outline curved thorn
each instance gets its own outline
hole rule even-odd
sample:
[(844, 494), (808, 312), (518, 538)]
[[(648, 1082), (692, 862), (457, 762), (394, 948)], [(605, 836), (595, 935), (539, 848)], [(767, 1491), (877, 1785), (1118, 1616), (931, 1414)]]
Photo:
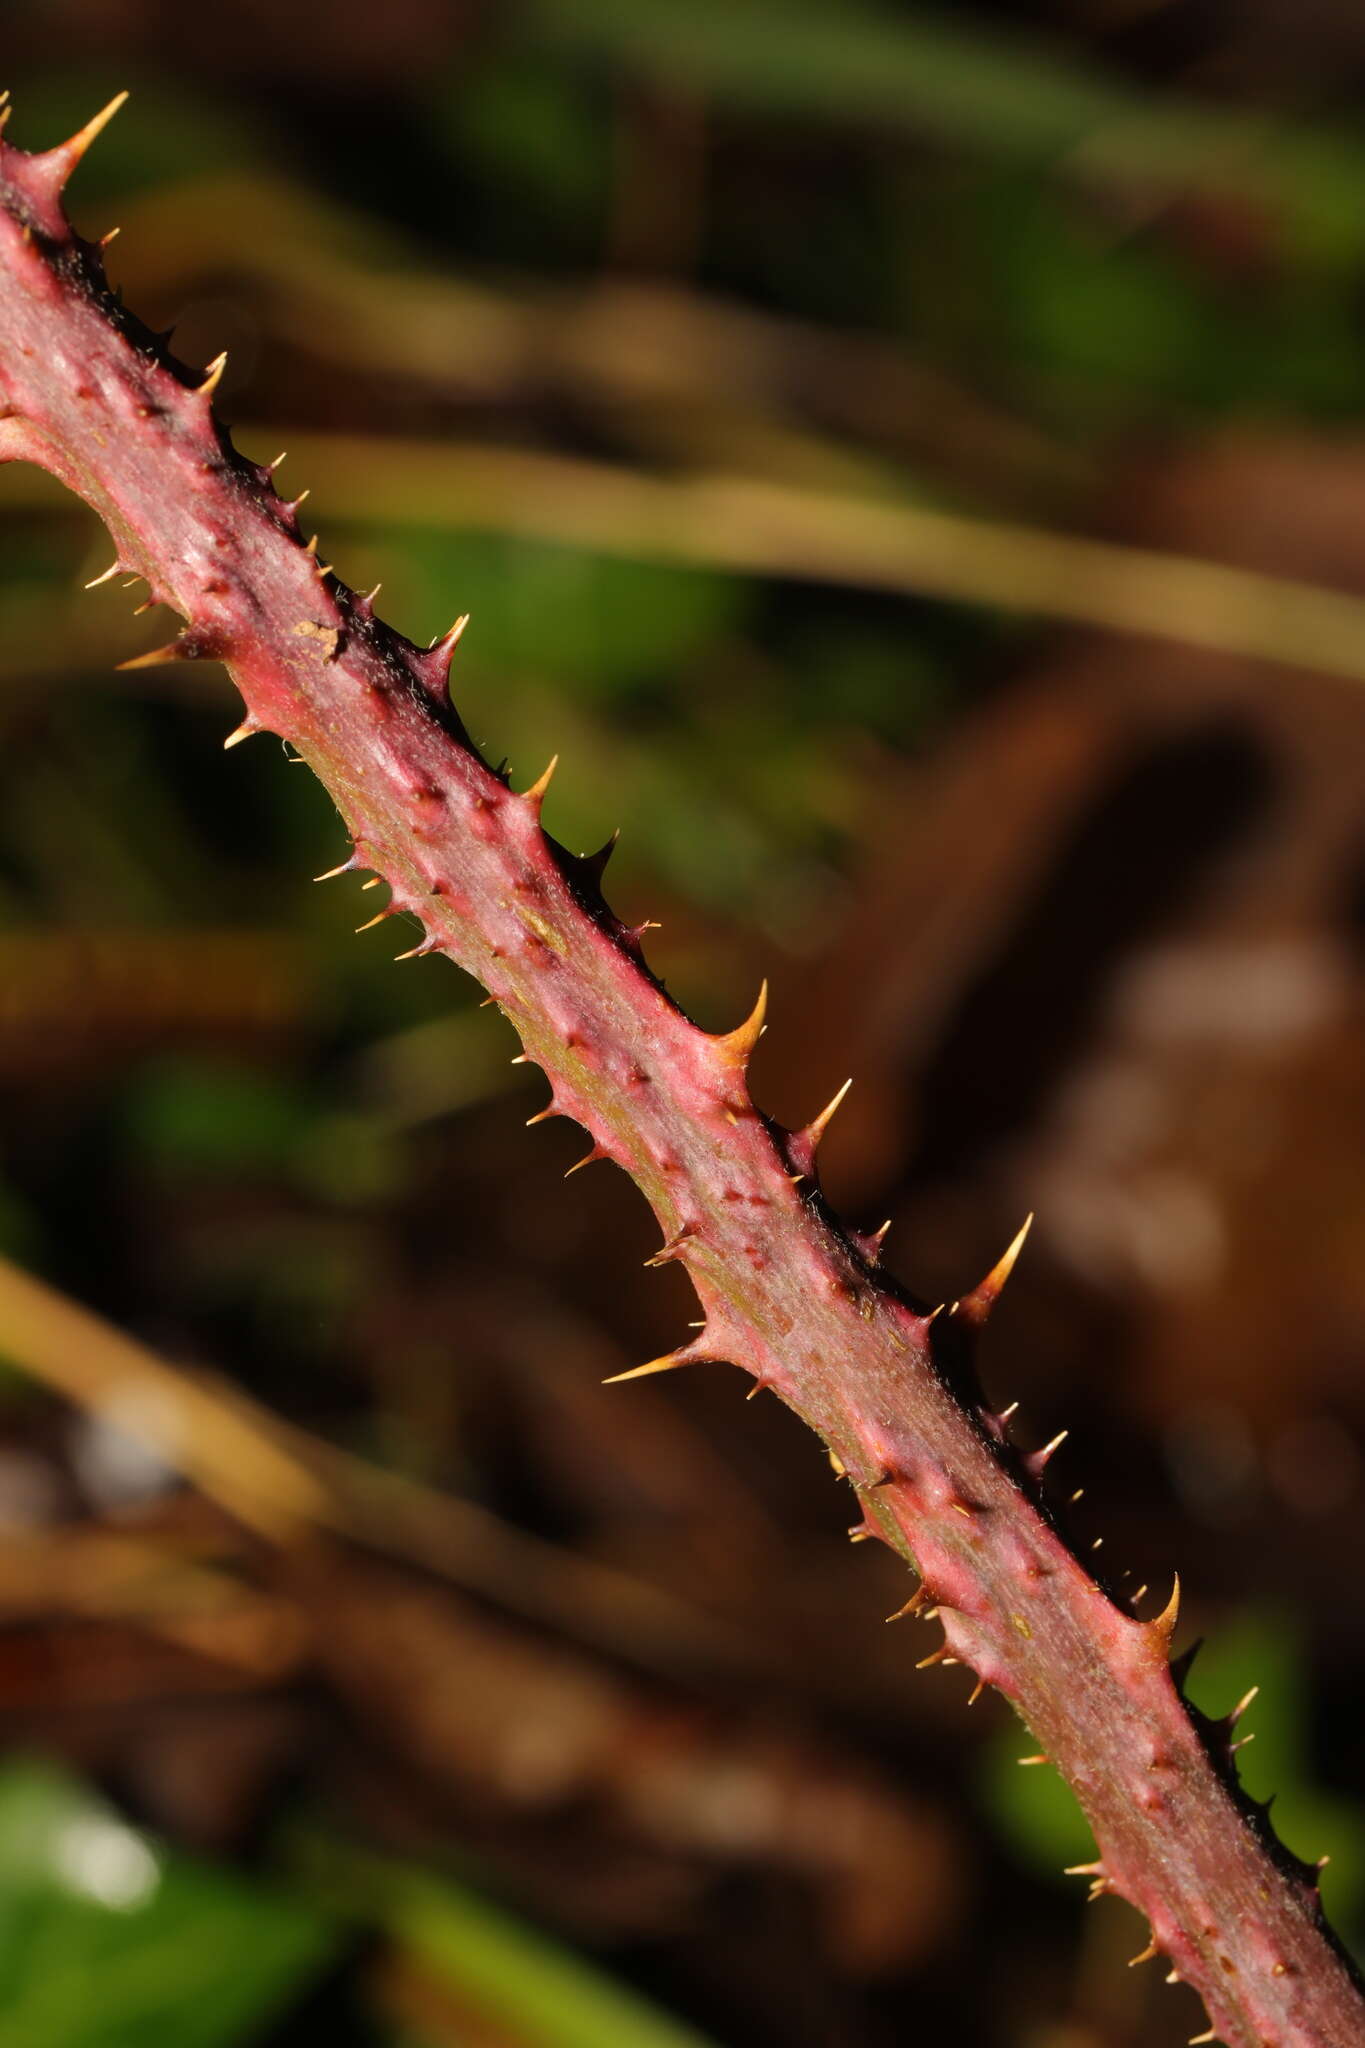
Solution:
[(1160, 1952), (1156, 1940), (1152, 1939), (1143, 1950), (1129, 1960), (1127, 1967), (1133, 1968), (1146, 1963), (1156, 1958)]
[(757, 1000), (750, 1015), (740, 1026), (728, 1033), (717, 1035), (714, 1041), (721, 1055), (735, 1065), (742, 1068), (747, 1064), (758, 1041), (764, 1030), (768, 996), (768, 984), (766, 977), (762, 982)]
[(221, 380), (229, 357), (225, 349), (206, 366), (206, 372), (202, 381), (197, 388), (197, 395), (211, 400)]
[(563, 1176), (566, 1180), (589, 1164), (610, 1156), (595, 1144), (588, 1153), (568, 1169)]
[(1178, 1573), (1173, 1573), (1173, 1589), (1167, 1604), (1160, 1614), (1147, 1625), (1165, 1645), (1167, 1654), (1177, 1626), (1180, 1604), (1180, 1582)]
[(1260, 1689), (1259, 1685), (1253, 1685), (1236, 1704), (1225, 1718), (1225, 1724), (1229, 1729), (1233, 1728), (1258, 1695)]
[(542, 803), (551, 783), (559, 762), (559, 755), (555, 753), (536, 781), (524, 793), (525, 800), (539, 807)]
[(233, 748), (263, 730), (253, 718), (249, 717), (228, 735), (223, 744), (225, 751)]
[(985, 1278), (956, 1304), (953, 1313), (973, 1330), (978, 1330), (984, 1326), (995, 1304), (1009, 1279), (1029, 1233), (1034, 1217), (1031, 1211), (1013, 1240)]
[(88, 582), (83, 586), (86, 591), (91, 590), (108, 581), (117, 574), (123, 566), (117, 558), (106, 570)]

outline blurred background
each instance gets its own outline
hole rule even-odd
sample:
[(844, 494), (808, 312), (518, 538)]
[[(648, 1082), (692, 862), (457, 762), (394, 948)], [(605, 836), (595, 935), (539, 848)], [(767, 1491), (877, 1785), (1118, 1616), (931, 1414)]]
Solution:
[[(133, 306), (193, 364), (230, 351), (221, 398), (240, 448), (307, 488), (329, 559), (418, 641), (472, 611), (455, 674), (466, 724), (524, 783), (561, 752), (547, 823), (575, 850), (622, 829), (611, 893), (693, 1014), (718, 1029), (774, 984), (755, 1093), (793, 1122), (856, 1077), (824, 1154), (830, 1197), (863, 1227), (891, 1216), (890, 1268), (930, 1302), (973, 1284), (1033, 1208), (1039, 1219), (983, 1360), (1026, 1445), (1071, 1429), (1053, 1480), (1120, 1591), (1160, 1605), (1180, 1565), (1195, 1699), (1217, 1713), (1259, 1681), (1244, 1775), (1301, 1856), (1331, 1855), (1324, 1897), (1349, 1943), (1365, 1926), (1362, 1392), (1365, 858), (1365, 16), (1346, 0), (1051, 0), (944, 10), (840, 0), (237, 0), (19, 0), (4, 20), (15, 141), (52, 145), (126, 85), (135, 97), (77, 175), (71, 208)], [(578, 1133), (522, 1128), (544, 1097), (478, 990), (440, 959), (395, 968), (356, 879), (310, 884), (347, 851), (330, 804), (273, 742), (222, 755), (236, 697), (215, 669), (114, 670), (171, 624), (134, 616), (90, 516), (34, 471), (0, 481), (0, 2048), (273, 2048), (322, 2035), (339, 2048), (888, 2048), (920, 2037), (1024, 2048), (1156, 2048), (1202, 2026), (1192, 1995), (1124, 1963), (1146, 1940), (1134, 1913), (1059, 1875), (1089, 1838), (1051, 1772), (1017, 1770), (1022, 1732), (958, 1671), (913, 1671), (930, 1640), (882, 1623), (908, 1590), (895, 1560), (846, 1543), (850, 1501), (794, 1418), (721, 1370), (604, 1392), (601, 1379), (672, 1345), (691, 1310), (681, 1274), (641, 1270), (657, 1233), (619, 1174), (560, 1181)]]

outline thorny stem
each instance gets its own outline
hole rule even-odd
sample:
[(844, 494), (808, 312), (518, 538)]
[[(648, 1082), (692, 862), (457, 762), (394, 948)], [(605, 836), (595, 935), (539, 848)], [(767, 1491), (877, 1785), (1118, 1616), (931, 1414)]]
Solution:
[(550, 773), (519, 795), (476, 754), (450, 705), (446, 675), (463, 620), (434, 648), (419, 651), (322, 565), (268, 471), (239, 456), (211, 410), (222, 359), (197, 381), (107, 291), (100, 252), (71, 231), (61, 191), (109, 111), (68, 143), (36, 156), (0, 143), (0, 459), (27, 459), (54, 473), (94, 507), (114, 537), (116, 565), (187, 621), (177, 640), (139, 660), (221, 659), (244, 697), (247, 716), (227, 744), (268, 729), (285, 737), (330, 790), (354, 844), (338, 872), (370, 869), (391, 886), (381, 919), (405, 913), (424, 929), (414, 953), (445, 952), (484, 983), (552, 1084), (546, 1115), (571, 1116), (637, 1182), (664, 1232), (654, 1263), (682, 1262), (705, 1312), (699, 1335), (642, 1373), (700, 1361), (733, 1361), (818, 1430), (858, 1497), (856, 1536), (884, 1541), (914, 1565), (923, 1583), (908, 1608), (941, 1618), (945, 1644), (928, 1662), (958, 1660), (1009, 1698), (1076, 1793), (1098, 1841), (1092, 1889), (1125, 1896), (1150, 1920), (1152, 1949), (1204, 1998), (1213, 2038), (1240, 2048), (1345, 2048), (1365, 2041), (1365, 2018), (1353, 1974), (1323, 1921), (1314, 1871), (1292, 1858), (1236, 1784), (1227, 1722), (1207, 1723), (1182, 1702), (1169, 1664), (1177, 1601), (1146, 1623), (1117, 1608), (1071, 1549), (1042, 1501), (1043, 1453), (1020, 1455), (975, 1391), (970, 1346), (1006, 1280), (1020, 1241), (969, 1297), (927, 1318), (875, 1272), (880, 1243), (842, 1229), (819, 1197), (815, 1154), (828, 1113), (798, 1132), (782, 1129), (754, 1108), (745, 1078), (765, 1004), (732, 1034), (710, 1037), (683, 1014), (643, 965), (638, 936), (613, 917), (597, 886), (604, 861), (574, 858), (546, 835), (539, 816)]

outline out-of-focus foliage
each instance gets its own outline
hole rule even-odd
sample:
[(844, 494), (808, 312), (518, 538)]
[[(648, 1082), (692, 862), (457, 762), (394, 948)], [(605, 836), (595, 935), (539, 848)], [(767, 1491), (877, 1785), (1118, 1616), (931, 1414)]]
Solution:
[(0, 1781), (0, 2040), (9, 2048), (132, 2048), (151, 2039), (175, 2040), (186, 2048), (224, 2048), (254, 2034), (324, 1966), (337, 1941), (325, 1918), (279, 1888), (195, 1865), (153, 1843), (77, 1784), (45, 1768), (11, 1763)]
[[(1057, 1503), (1123, 1600), (1181, 1570), (1210, 1714), (1259, 1681), (1245, 1772), (1359, 1937), (1365, 1607), (1344, 1563), (1365, 1544), (1361, 726), (1365, 675), (1363, 23), (1338, 0), (926, 9), (831, 0), (396, 0), (189, 11), (166, 0), (46, 0), (5, 20), (15, 139), (40, 147), (134, 88), (72, 189), (129, 302), (196, 364), (230, 350), (222, 397), (239, 445), (311, 495), (328, 558), (417, 639), (470, 609), (455, 686), (470, 731), (524, 783), (560, 752), (547, 823), (576, 851), (621, 828), (610, 893), (689, 1008), (719, 1027), (774, 985), (757, 1091), (793, 1121), (857, 1077), (829, 1144), (831, 1196), (867, 1224), (891, 1214), (890, 1267), (931, 1301), (970, 1285), (1031, 1207), (1040, 1219), (984, 1365), (1028, 1445), (1070, 1426)], [(845, 1542), (846, 1506), (812, 1443), (721, 1375), (604, 1394), (600, 1379), (674, 1342), (688, 1296), (619, 1178), (559, 1180), (573, 1137), (520, 1126), (541, 1103), (502, 1027), (443, 962), (395, 966), (358, 877), (312, 887), (346, 850), (325, 799), (274, 745), (222, 754), (230, 695), (213, 673), (113, 666), (166, 633), (104, 569), (107, 541), (45, 478), (0, 475), (0, 1250), (139, 1338), (168, 1377), (126, 1386), (106, 1329), (25, 1322), (13, 1273), (0, 1275), (0, 1728), (16, 1758), (60, 1758), (102, 1797), (16, 1760), (0, 1808), (5, 2038), (44, 2048), (119, 2039), (121, 1985), (143, 1986), (159, 2039), (429, 2048), (706, 2038), (795, 2048), (892, 2048), (914, 2032), (1016, 2048), (1144, 2048), (1196, 2032), (1188, 1996), (1124, 1965), (1137, 1929), (1057, 1874), (1086, 1848), (1051, 1773), (1017, 1768), (1018, 1730), (949, 1671), (914, 1674), (899, 1571)], [(137, 1907), (81, 1900), (50, 1877), (53, 1829), (89, 1828), (157, 1882)]]

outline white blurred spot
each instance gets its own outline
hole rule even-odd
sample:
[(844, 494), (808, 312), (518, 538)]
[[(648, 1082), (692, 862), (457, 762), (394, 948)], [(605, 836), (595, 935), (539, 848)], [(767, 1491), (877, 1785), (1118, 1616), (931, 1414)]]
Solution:
[(1119, 978), (1112, 1005), (1128, 1029), (1150, 1045), (1194, 1042), (1234, 1044), (1268, 1051), (1293, 1044), (1326, 1025), (1341, 1010), (1349, 992), (1343, 961), (1324, 944), (1288, 939), (1260, 944), (1175, 946), (1142, 954)]
[(168, 1390), (131, 1381), (111, 1394), (97, 1409), (74, 1420), (69, 1448), (77, 1476), (96, 1506), (110, 1512), (167, 1492), (180, 1482), (173, 1465), (175, 1450), (184, 1435), (180, 1402)]
[(146, 1903), (159, 1884), (160, 1872), (156, 1856), (138, 1834), (117, 1820), (92, 1815), (75, 1818), (62, 1829), (53, 1848), (56, 1872), (69, 1889), (114, 1910), (132, 1911)]

